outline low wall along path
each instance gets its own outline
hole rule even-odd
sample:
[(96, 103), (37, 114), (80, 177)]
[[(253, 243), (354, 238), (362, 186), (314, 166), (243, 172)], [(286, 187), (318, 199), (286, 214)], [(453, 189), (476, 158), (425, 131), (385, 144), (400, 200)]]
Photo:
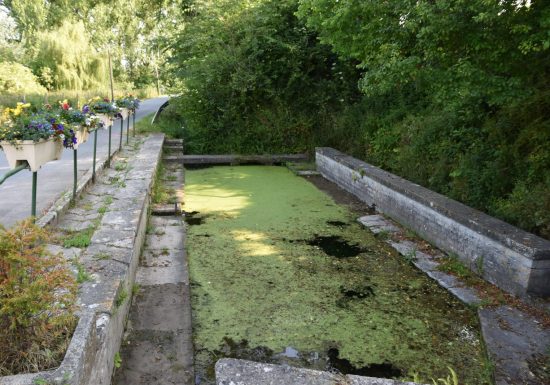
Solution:
[[(69, 385), (103, 385), (110, 384), (116, 356), (118, 352), (126, 321), (139, 258), (144, 240), (152, 186), (162, 151), (164, 135), (152, 135), (148, 137), (134, 139), (119, 155), (112, 160), (113, 168), (106, 170), (99, 176), (99, 180), (80, 196), (75, 206), (64, 212), (61, 207), (59, 212), (45, 222), (58, 222), (53, 228), (60, 242), (49, 246), (52, 252), (62, 252), (64, 256), (72, 261), (74, 266), (86, 272), (86, 279), (81, 283), (79, 293), (79, 320), (63, 362), (57, 369), (51, 371), (24, 375), (0, 377), (0, 385), (62, 384)], [(82, 247), (62, 247), (63, 242), (80, 234), (89, 244)]]

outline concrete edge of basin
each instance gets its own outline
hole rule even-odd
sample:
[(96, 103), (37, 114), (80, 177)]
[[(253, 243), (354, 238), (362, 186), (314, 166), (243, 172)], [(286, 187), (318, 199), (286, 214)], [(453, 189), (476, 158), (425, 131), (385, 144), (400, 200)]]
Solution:
[(316, 148), (316, 163), (318, 171), (326, 178), (357, 197), (362, 201), (401, 224), (444, 251), (455, 255), (472, 270), (480, 274), (483, 278), (508, 292), (521, 297), (531, 294), (539, 296), (550, 296), (550, 242), (439, 194), (331, 148)]
[(324, 371), (292, 367), (284, 365), (277, 365), (230, 358), (226, 358), (218, 360), (215, 366), (216, 381), (217, 385), (322, 385), (336, 385), (340, 384), (357, 385), (417, 385), (413, 382), (402, 382), (394, 380), (350, 375), (345, 376)]

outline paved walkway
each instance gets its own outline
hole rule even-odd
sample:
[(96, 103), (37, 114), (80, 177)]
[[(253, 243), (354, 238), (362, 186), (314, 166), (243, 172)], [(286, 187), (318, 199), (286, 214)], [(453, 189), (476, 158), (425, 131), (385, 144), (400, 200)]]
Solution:
[[(38, 173), (37, 204), (37, 215), (39, 216), (45, 211), (66, 191), (72, 191), (73, 177), (73, 150), (64, 150), (62, 160), (49, 163), (42, 167)], [(0, 185), (0, 224), (8, 227), (30, 215), (31, 207), (32, 173), (28, 171), (22, 171)], [(93, 135), (90, 140), (78, 148), (78, 174), (79, 178), (92, 167), (93, 151)], [(156, 111), (168, 98), (164, 96), (143, 101), (137, 112), (136, 121)], [(106, 157), (108, 149), (108, 130), (99, 130), (98, 134), (97, 155), (98, 160)], [(112, 153), (118, 149), (120, 134), (120, 121), (116, 120), (113, 125), (112, 136)], [(0, 156), (0, 175), (10, 170), (3, 152)], [(123, 126), (126, 128), (126, 121)]]
[[(137, 271), (135, 289), (124, 339), (120, 351), (122, 366), (115, 371), (113, 385), (194, 385), (193, 365), (192, 326), (187, 256), (184, 248), (186, 228), (181, 215), (163, 216), (150, 216), (148, 224), (145, 246)], [(167, 201), (183, 201), (183, 192), (184, 172), (182, 164), (165, 162), (162, 183), (170, 192)], [(182, 153), (183, 149), (180, 145), (175, 151)]]

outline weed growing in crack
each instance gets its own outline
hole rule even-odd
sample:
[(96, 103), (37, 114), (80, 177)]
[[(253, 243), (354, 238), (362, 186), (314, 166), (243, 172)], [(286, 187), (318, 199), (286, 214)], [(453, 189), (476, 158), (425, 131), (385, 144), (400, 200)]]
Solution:
[(115, 164), (115, 170), (118, 171), (122, 171), (126, 169), (128, 164), (126, 162), (120, 161)]
[(84, 283), (84, 282), (93, 280), (91, 275), (87, 272), (85, 267), (77, 260), (75, 260), (77, 259), (73, 260), (73, 264), (76, 268), (77, 270), (77, 275), (76, 279), (78, 284)]
[(94, 232), (95, 228), (93, 225), (88, 228), (78, 232), (69, 234), (63, 241), (63, 247), (67, 248), (74, 247), (80, 248), (84, 248), (89, 246), (91, 242), (91, 238)]
[(114, 358), (114, 366), (117, 370), (118, 369), (121, 367), (122, 363), (122, 359), (120, 353), (121, 352), (116, 352)]
[(166, 234), (165, 230), (161, 229), (157, 229), (155, 232), (155, 235), (160, 236), (164, 235)]
[(107, 253), (102, 253), (104, 252), (95, 254), (94, 259), (97, 260), (106, 260), (111, 258), (111, 256)]
[(457, 254), (451, 254), (449, 257), (441, 259), (440, 264), (438, 267), (438, 270), (454, 275), (461, 279), (465, 279), (466, 280), (472, 278), (472, 273), (469, 268), (464, 265), (458, 258)]
[(115, 307), (118, 308), (124, 303), (128, 296), (128, 293), (124, 287), (119, 293), (115, 301)]
[(387, 240), (390, 238), (390, 232), (387, 230), (383, 230), (376, 234), (376, 237), (382, 241)]
[(418, 251), (414, 248), (404, 255), (404, 259), (408, 262), (411, 263), (415, 261), (416, 261), (417, 257), (416, 252)]

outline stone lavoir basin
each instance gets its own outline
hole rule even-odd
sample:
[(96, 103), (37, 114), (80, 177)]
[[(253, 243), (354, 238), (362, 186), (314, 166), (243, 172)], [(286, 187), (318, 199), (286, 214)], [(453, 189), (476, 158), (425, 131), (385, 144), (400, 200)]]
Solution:
[(431, 379), (447, 377), (450, 367), (456, 371), (462, 384), (492, 384), (490, 364), (487, 359), (475, 311), (463, 304), (356, 222), (357, 215), (346, 205), (340, 205), (308, 180), (297, 176), (284, 167), (258, 166), (220, 166), (186, 171), (185, 211), (188, 222), (187, 247), (190, 267), (196, 380), (196, 384), (214, 384), (214, 364), (219, 358), (230, 357), (361, 375), (408, 380), (431, 383)]

